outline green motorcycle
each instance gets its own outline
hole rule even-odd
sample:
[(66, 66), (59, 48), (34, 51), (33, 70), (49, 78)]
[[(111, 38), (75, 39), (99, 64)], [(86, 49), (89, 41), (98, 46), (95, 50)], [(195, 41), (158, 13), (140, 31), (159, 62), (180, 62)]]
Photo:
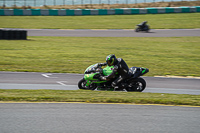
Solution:
[(129, 70), (130, 74), (131, 72), (131, 77), (126, 79), (121, 82), (126, 85), (125, 87), (121, 87), (120, 85), (116, 87), (112, 87), (111, 84), (119, 75), (116, 72), (116, 78), (112, 79), (113, 80), (105, 81), (100, 79), (101, 76), (107, 76), (113, 72), (113, 66), (108, 66), (108, 64), (105, 68), (101, 68), (103, 67), (97, 63), (97, 64), (92, 65), (87, 68), (84, 73), (84, 77), (78, 82), (78, 85), (79, 89), (94, 90), (105, 90), (116, 91), (114, 90), (123, 91), (132, 91), (141, 92), (145, 89), (146, 85), (146, 81), (143, 78), (139, 77), (149, 72), (149, 69), (141, 67), (131, 67)]

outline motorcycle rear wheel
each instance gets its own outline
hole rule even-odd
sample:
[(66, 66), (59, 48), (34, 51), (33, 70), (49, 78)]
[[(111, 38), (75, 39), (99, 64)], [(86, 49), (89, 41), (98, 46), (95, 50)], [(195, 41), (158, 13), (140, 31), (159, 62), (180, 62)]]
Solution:
[(147, 32), (149, 32), (150, 29), (148, 25), (147, 24), (146, 31)]
[(134, 79), (129, 82), (129, 87), (128, 85), (127, 91), (131, 91), (132, 92), (133, 91), (138, 92), (142, 92), (146, 87), (146, 82), (143, 78), (139, 77), (141, 78)]
[(93, 83), (91, 84), (87, 87), (86, 84), (87, 82), (84, 78), (82, 79), (78, 82), (78, 85), (79, 89), (91, 90), (95, 90), (97, 87), (97, 85)]

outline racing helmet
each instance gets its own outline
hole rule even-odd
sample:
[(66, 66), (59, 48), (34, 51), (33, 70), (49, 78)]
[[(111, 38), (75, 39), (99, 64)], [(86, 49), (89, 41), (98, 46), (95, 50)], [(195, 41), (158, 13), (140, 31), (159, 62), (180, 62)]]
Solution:
[(106, 57), (106, 62), (108, 66), (111, 66), (115, 64), (113, 63), (115, 63), (117, 59), (115, 55), (113, 54), (109, 55)]

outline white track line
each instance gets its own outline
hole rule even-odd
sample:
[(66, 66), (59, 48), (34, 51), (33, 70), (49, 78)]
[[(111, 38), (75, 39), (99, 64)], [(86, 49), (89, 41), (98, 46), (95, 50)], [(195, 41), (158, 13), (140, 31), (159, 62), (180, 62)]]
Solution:
[(64, 83), (62, 82), (68, 82), (66, 81), (57, 81), (58, 84), (65, 86), (68, 86)]
[(53, 74), (46, 73), (48, 74), (40, 74), (43, 76), (47, 78), (59, 78), (57, 77), (49, 77)]

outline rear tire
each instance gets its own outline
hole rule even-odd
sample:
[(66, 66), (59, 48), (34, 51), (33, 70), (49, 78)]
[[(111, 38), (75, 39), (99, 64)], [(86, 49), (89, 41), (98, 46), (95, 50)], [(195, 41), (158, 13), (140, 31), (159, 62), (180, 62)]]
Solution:
[(149, 32), (150, 29), (148, 25), (147, 24), (147, 28), (146, 32)]
[(146, 81), (142, 78), (135, 78), (137, 79), (132, 79), (129, 83), (128, 88), (127, 86), (127, 91), (129, 91), (142, 92), (146, 87)]
[(91, 90), (95, 90), (97, 86), (97, 85), (93, 83), (91, 84), (89, 85), (91, 86), (86, 87), (86, 84), (87, 82), (84, 78), (82, 79), (78, 82), (78, 85), (79, 89)]

